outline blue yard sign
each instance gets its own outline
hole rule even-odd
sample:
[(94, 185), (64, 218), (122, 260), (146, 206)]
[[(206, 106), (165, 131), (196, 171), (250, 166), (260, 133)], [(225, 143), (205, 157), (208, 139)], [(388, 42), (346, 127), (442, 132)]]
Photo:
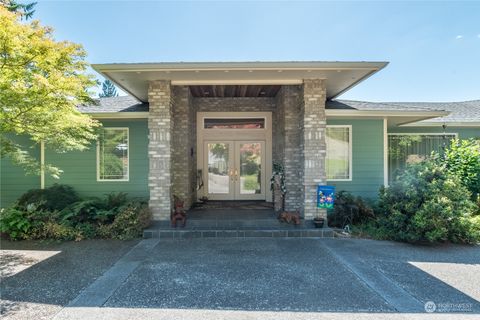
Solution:
[(335, 190), (335, 186), (319, 185), (317, 187), (317, 206), (318, 208), (329, 209), (333, 208), (334, 204)]

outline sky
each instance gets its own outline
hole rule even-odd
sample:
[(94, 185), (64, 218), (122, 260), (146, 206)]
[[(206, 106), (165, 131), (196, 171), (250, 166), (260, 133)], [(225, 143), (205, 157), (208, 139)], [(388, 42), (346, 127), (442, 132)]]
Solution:
[(34, 18), (54, 28), (56, 40), (67, 40), (82, 44), (87, 51), (89, 63), (200, 61), (389, 61), (386, 68), (339, 97), (343, 99), (374, 101), (460, 101), (480, 99), (480, 1), (433, 2), (405, 1), (401, 2), (385, 1), (335, 1), (161, 1), (48, 1), (38, 0)]

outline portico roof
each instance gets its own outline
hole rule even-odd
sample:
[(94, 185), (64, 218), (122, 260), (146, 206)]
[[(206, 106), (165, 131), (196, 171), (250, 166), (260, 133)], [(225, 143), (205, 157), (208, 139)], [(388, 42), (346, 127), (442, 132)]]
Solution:
[(288, 85), (301, 84), (304, 79), (326, 79), (327, 99), (333, 99), (372, 75), (386, 66), (388, 62), (362, 62), (291, 61), (289, 62), (194, 62), (128, 63), (98, 64), (91, 65), (95, 70), (144, 103), (148, 101), (148, 87), (149, 81), (158, 80), (169, 80), (174, 85), (203, 86), (230, 85)]

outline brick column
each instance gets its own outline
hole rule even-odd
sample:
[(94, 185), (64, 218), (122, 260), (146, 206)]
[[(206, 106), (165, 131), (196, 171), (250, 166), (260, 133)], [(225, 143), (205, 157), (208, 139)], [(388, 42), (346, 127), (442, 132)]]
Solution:
[(325, 107), (326, 95), (325, 80), (315, 79), (305, 79), (303, 87), (303, 102), (301, 106), (303, 118), (302, 121), (302, 129), (303, 133), (302, 138), (303, 162), (304, 172), (303, 176), (304, 198), (303, 206), (305, 219), (312, 219), (317, 215), (323, 215), (326, 219), (326, 210), (317, 210), (316, 205), (316, 191), (317, 185), (326, 183), (326, 168), (325, 164), (326, 150), (326, 143), (325, 139), (326, 129), (326, 122)]
[(193, 174), (192, 169), (194, 165), (194, 156), (190, 153), (193, 147), (192, 142), (193, 128), (194, 124), (192, 119), (195, 114), (192, 110), (191, 101), (191, 94), (188, 86), (175, 86), (172, 88), (173, 96), (173, 104), (172, 108), (173, 112), (173, 120), (175, 124), (172, 129), (172, 194), (181, 198), (184, 202), (184, 206), (188, 209), (191, 205), (194, 198), (192, 195), (196, 190), (191, 176)]
[(285, 186), (287, 191), (285, 195), (285, 211), (303, 211), (303, 169), (301, 145), (300, 126), (301, 119), (299, 97), (300, 99), (300, 91), (298, 86), (283, 86), (278, 94), (277, 107), (280, 119), (278, 125), (281, 136), (277, 138), (284, 140), (276, 147), (284, 149), (276, 152), (283, 158), (283, 162), (285, 173)]
[(172, 111), (172, 95), (170, 81), (151, 81), (149, 85), (148, 97), (149, 103), (149, 116), (148, 120), (149, 136), (148, 157), (149, 155), (149, 182), (148, 182), (150, 193), (149, 207), (152, 209), (154, 220), (169, 220), (170, 217), (171, 203), (171, 131), (173, 126)]

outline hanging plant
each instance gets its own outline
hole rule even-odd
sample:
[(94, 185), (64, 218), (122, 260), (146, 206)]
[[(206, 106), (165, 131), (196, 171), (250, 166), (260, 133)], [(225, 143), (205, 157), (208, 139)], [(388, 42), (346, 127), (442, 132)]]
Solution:
[(279, 186), (282, 194), (285, 194), (286, 192), (285, 179), (285, 175), (284, 168), (282, 164), (277, 162), (273, 162), (273, 171), (272, 176), (270, 180), (270, 188), (273, 192), (276, 183), (278, 182), (277, 177), (279, 177)]

